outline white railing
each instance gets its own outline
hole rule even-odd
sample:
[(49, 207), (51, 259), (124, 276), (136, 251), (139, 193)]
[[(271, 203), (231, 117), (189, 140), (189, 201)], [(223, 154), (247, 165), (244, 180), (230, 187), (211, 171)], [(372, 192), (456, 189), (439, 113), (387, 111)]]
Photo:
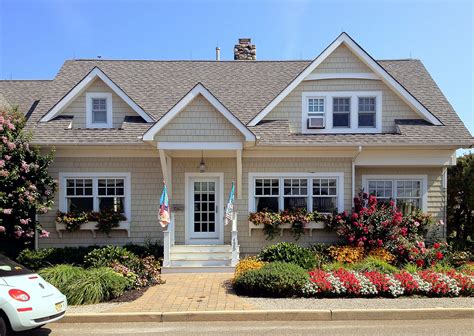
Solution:
[(170, 267), (171, 265), (171, 247), (174, 246), (175, 242), (174, 226), (175, 224), (174, 217), (174, 213), (172, 213), (170, 217), (170, 222), (164, 232), (164, 242), (163, 244), (164, 250), (163, 267)]
[(232, 221), (231, 241), (232, 253), (231, 266), (234, 267), (236, 266), (239, 260), (239, 248), (238, 241), (237, 220), (237, 214), (235, 211)]

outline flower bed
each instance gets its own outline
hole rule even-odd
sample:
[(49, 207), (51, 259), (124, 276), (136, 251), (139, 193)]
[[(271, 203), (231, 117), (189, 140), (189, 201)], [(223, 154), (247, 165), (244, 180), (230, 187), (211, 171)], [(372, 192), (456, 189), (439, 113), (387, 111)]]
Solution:
[(404, 295), (411, 295), (415, 294), (429, 296), (440, 296), (452, 297), (462, 295), (468, 296), (474, 294), (474, 276), (460, 273), (453, 270), (446, 273), (440, 273), (429, 270), (425, 270), (412, 274), (405, 271), (393, 274), (385, 274), (373, 271), (369, 272), (357, 272), (340, 268), (336, 271), (328, 272), (319, 269), (309, 272), (309, 280), (302, 290), (303, 295), (309, 297), (373, 297), (377, 296), (392, 297), (398, 297)]

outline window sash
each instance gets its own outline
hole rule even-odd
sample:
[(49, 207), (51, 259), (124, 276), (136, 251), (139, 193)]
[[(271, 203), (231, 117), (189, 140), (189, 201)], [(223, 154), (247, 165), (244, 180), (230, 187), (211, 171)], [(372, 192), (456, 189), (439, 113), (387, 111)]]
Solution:
[(326, 107), (326, 102), (324, 97), (308, 97), (307, 100), (307, 113), (309, 117), (313, 117), (316, 116), (316, 117), (325, 115)]
[[(422, 180), (418, 179), (371, 179), (367, 181), (367, 189), (369, 194), (373, 194), (374, 185), (377, 193), (375, 194), (378, 200), (382, 200), (387, 201), (393, 200), (398, 206), (402, 200), (404, 203), (408, 203), (412, 201), (417, 204), (418, 208), (422, 208), (423, 185)], [(403, 183), (403, 191), (407, 190), (411, 193), (415, 192), (415, 195), (403, 193), (399, 193), (399, 185)], [(377, 190), (379, 186), (383, 189), (383, 193), (380, 197)], [(417, 184), (419, 186), (414, 189), (406, 189), (412, 187)], [(387, 192), (388, 189), (390, 193)]]
[[(377, 104), (376, 97), (358, 97), (358, 127), (376, 127), (376, 116)], [(367, 122), (369, 116), (371, 119), (370, 123)]]

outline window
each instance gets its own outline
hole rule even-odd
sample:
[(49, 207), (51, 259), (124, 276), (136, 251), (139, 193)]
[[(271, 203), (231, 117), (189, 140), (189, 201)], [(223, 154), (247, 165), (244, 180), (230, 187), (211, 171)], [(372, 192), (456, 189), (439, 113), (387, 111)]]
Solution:
[(98, 211), (111, 210), (123, 213), (129, 221), (130, 217), (130, 173), (113, 173), (109, 174), (99, 173), (60, 173), (60, 180), (61, 185), (60, 194), (60, 211), (67, 212), (90, 211)]
[(249, 203), (251, 212), (267, 209), (275, 212), (284, 210), (305, 209), (309, 211), (317, 211), (323, 213), (331, 213), (339, 209), (342, 211), (344, 207), (343, 184), (343, 173), (310, 173), (274, 174), (274, 177), (259, 173), (249, 173), (252, 188), (249, 193)]
[(324, 116), (325, 110), (325, 102), (324, 98), (308, 98), (308, 115), (311, 116)]
[(358, 123), (359, 127), (376, 127), (376, 97), (359, 97), (358, 102)]
[(378, 200), (388, 203), (392, 199), (395, 203), (399, 210), (406, 214), (411, 212), (416, 209), (422, 209), (424, 205), (423, 202), (423, 185), (426, 185), (424, 181), (427, 177), (422, 177), (414, 179), (401, 176), (397, 178), (383, 178), (379, 179), (373, 178), (368, 178), (366, 184), (368, 193), (376, 196)]
[(312, 199), (313, 203), (313, 211), (317, 211), (323, 213), (330, 213), (334, 212), (337, 208), (337, 179), (330, 179), (315, 178), (313, 181), (313, 195)]
[(284, 179), (284, 209), (294, 210), (295, 209), (307, 208), (307, 202), (308, 190), (307, 179), (293, 178), (295, 179)]
[(112, 93), (107, 93), (99, 92), (97, 93), (86, 93), (86, 128), (112, 128)]
[(351, 105), (350, 98), (333, 98), (333, 127), (350, 127), (350, 110)]

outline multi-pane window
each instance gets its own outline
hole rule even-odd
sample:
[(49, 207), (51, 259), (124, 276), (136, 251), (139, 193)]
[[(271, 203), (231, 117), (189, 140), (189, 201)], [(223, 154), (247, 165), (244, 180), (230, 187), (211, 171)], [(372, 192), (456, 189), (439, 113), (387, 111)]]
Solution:
[(279, 187), (279, 179), (275, 178), (260, 178), (255, 180), (255, 193), (254, 191), (255, 199), (256, 211), (260, 211), (264, 209), (277, 212), (279, 209), (279, 198), (280, 194)]
[(112, 210), (118, 212), (124, 212), (125, 193), (124, 192), (124, 178), (109, 178), (105, 179), (98, 179), (98, 194), (99, 210)]
[(333, 98), (333, 127), (350, 127), (350, 111), (351, 105), (350, 98)]
[(329, 213), (335, 211), (337, 208), (337, 179), (333, 178), (313, 178), (313, 195), (312, 199), (313, 207), (313, 211), (317, 211), (323, 213)]
[(339, 187), (341, 182), (338, 177), (315, 177), (298, 176), (294, 177), (273, 177), (275, 178), (259, 177), (254, 179), (254, 188), (253, 192), (254, 200), (254, 211), (260, 211), (264, 209), (276, 212), (284, 210), (305, 209), (309, 211), (317, 211), (323, 213), (331, 213), (337, 210), (339, 206), (342, 207), (342, 199)]
[(284, 180), (284, 209), (288, 209), (290, 210), (294, 209), (307, 208), (308, 185), (307, 184), (308, 180), (305, 178), (289, 178)]
[(92, 123), (95, 124), (106, 124), (107, 122), (107, 99), (105, 98), (92, 98)]
[(71, 212), (92, 211), (94, 208), (93, 185), (93, 179), (76, 178), (78, 179), (66, 179), (66, 199), (67, 211)]
[(409, 213), (414, 210), (422, 207), (421, 201), (422, 197), (422, 185), (421, 180), (410, 180), (394, 179), (392, 180), (369, 180), (367, 185), (369, 194), (374, 195), (380, 200), (387, 203), (391, 200), (395, 202), (399, 210), (405, 213)]
[(311, 116), (319, 116), (324, 115), (325, 111), (325, 102), (324, 98), (308, 98), (308, 115)]
[(376, 97), (358, 97), (358, 123), (359, 127), (376, 127)]

